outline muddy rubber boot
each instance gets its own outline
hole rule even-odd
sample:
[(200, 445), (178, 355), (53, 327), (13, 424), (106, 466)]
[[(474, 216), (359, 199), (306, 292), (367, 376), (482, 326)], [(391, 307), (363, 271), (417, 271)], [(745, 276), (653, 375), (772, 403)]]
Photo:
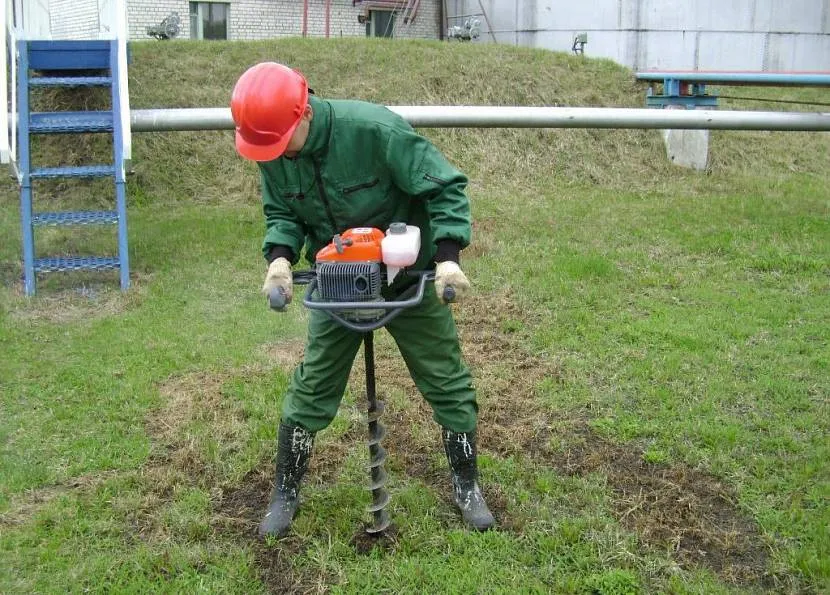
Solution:
[(258, 532), (260, 536), (272, 535), (278, 538), (286, 535), (298, 507), (298, 496), (301, 481), (308, 467), (314, 439), (314, 435), (301, 427), (281, 423), (279, 429), (275, 481), (267, 513), (259, 526)]
[(454, 499), (461, 512), (464, 522), (470, 527), (478, 531), (485, 531), (495, 526), (495, 520), (488, 508), (478, 484), (477, 456), (475, 431), (463, 433), (457, 433), (442, 427), (442, 440), (449, 464), (454, 494)]

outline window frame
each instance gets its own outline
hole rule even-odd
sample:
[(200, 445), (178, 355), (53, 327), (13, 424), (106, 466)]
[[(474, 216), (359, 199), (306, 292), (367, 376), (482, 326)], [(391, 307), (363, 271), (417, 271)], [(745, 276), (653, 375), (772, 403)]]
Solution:
[[(368, 12), (368, 18), (366, 22), (366, 37), (391, 38), (395, 38), (395, 33), (396, 15), (394, 10), (390, 9), (370, 9)], [(382, 14), (387, 15), (387, 30), (382, 34), (378, 34), (377, 29), (377, 20), (376, 15)]]
[[(227, 1), (221, 2), (197, 0), (190, 0), (189, 5), (190, 31), (190, 38), (200, 40), (229, 40), (229, 22), (231, 2)], [(214, 36), (214, 27), (219, 27), (220, 21), (213, 22), (213, 10), (221, 5), (224, 16), (224, 37)], [(209, 37), (205, 37), (205, 25), (206, 21), (210, 25)]]

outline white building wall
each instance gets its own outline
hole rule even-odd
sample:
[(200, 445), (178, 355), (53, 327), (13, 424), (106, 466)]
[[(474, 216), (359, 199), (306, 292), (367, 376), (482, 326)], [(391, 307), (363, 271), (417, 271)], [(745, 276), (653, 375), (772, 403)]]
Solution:
[[(303, 0), (224, 0), (229, 7), (228, 38), (235, 40), (251, 40), (303, 35)], [(187, 0), (127, 0), (130, 38), (134, 40), (150, 39), (146, 34), (147, 27), (157, 25), (173, 11), (178, 12), (182, 23), (179, 38), (187, 39), (191, 37), (189, 12), (191, 3)], [(403, 23), (403, 18), (396, 18), (395, 37), (438, 39), (441, 30), (439, 15), (441, 0), (421, 0), (415, 20), (408, 24)], [(330, 0), (329, 36), (365, 36), (365, 25), (358, 22), (358, 16), (364, 10), (360, 4), (353, 6), (352, 0)], [(308, 36), (323, 37), (326, 33), (325, 0), (308, 0), (307, 32)]]
[(467, 17), (452, 19), (454, 15), (480, 14), (482, 32), (479, 43), (493, 41), (570, 52), (575, 34), (585, 31), (588, 35), (586, 55), (609, 58), (635, 69), (764, 70), (830, 70), (830, 0), (595, 0), (578, 4), (570, 0), (479, 0), (447, 0), (449, 23), (461, 25)]

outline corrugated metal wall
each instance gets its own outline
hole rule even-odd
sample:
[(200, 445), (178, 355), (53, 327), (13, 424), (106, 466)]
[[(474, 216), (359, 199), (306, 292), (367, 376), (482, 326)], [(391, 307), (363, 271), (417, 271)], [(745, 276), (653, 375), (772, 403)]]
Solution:
[[(494, 36), (498, 42), (570, 52), (576, 33), (588, 33), (587, 56), (610, 58), (634, 69), (669, 69), (783, 71), (830, 70), (830, 0), (594, 0), (590, 3), (565, 0), (446, 0), (447, 16), (481, 14), (483, 8), (492, 28), (492, 37), (484, 17), (480, 15), (482, 34), (477, 42), (491, 42)], [(465, 18), (450, 18), (450, 24), (462, 25)]]

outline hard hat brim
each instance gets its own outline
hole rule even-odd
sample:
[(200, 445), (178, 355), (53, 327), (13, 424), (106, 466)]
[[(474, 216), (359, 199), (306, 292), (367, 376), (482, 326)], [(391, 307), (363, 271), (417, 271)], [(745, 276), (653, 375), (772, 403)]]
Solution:
[(263, 162), (270, 161), (278, 158), (283, 155), (294, 133), (302, 120), (300, 117), (282, 137), (277, 143), (265, 145), (251, 143), (245, 140), (237, 129), (235, 135), (235, 145), (238, 153), (243, 157), (254, 161)]

